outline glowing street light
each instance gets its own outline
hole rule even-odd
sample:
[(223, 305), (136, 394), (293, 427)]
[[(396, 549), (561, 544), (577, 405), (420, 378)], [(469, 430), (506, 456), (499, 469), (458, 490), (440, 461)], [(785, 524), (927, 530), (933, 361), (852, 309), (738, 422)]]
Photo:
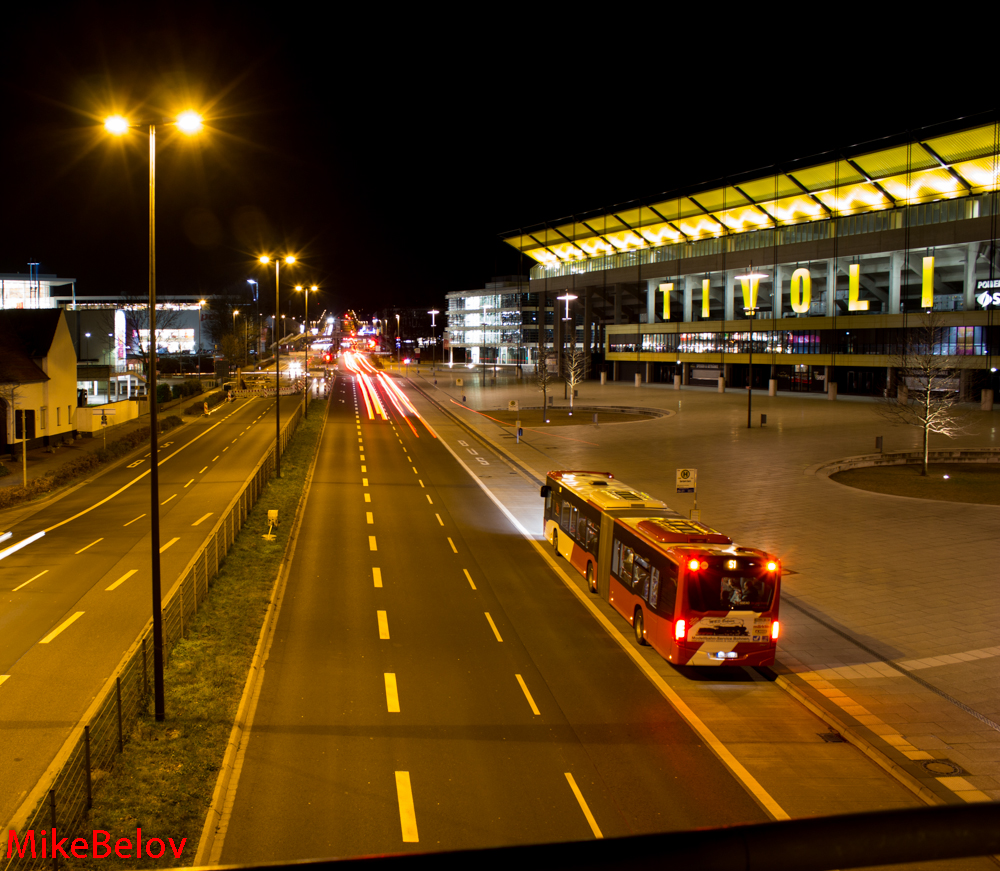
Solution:
[[(163, 672), (162, 598), (161, 594), (158, 460), (158, 439), (156, 351), (155, 229), (155, 124), (149, 122), (149, 260), (148, 283), (149, 361), (148, 395), (151, 437), (150, 513), (153, 632), (154, 702), (155, 719), (163, 722), (165, 715)], [(194, 134), (202, 129), (202, 118), (194, 111), (185, 111), (174, 122), (183, 133)], [(126, 134), (132, 127), (128, 120), (119, 114), (105, 119), (104, 127), (109, 134), (120, 136)]]
[[(275, 317), (274, 324), (275, 351), (276, 399), (275, 405), (276, 413), (275, 468), (276, 477), (281, 478), (280, 463), (280, 338), (279, 334), (280, 328), (280, 321), (278, 317), (280, 302), (280, 270), (281, 258), (274, 258), (276, 273)], [(259, 262), (266, 266), (273, 260), (267, 255), (259, 256)], [(294, 256), (289, 255), (284, 258), (284, 262), (289, 266), (297, 262)]]
[(305, 312), (306, 342), (304, 359), (303, 388), (303, 397), (302, 401), (303, 409), (303, 418), (307, 417), (307, 412), (308, 404), (306, 398), (306, 394), (308, 390), (308, 384), (310, 336), (310, 328), (308, 316), (308, 295), (310, 291), (314, 293), (318, 291), (319, 287), (315, 284), (308, 288), (298, 284), (295, 288), (296, 291), (303, 292), (305, 300)]

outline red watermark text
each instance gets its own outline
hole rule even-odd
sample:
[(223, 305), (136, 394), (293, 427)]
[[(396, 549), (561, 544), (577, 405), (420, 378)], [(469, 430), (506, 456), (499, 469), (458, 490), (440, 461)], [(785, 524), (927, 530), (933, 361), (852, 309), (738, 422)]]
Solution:
[(174, 839), (144, 838), (140, 827), (136, 831), (135, 838), (116, 838), (113, 843), (111, 833), (101, 830), (93, 830), (90, 839), (79, 837), (71, 839), (67, 836), (59, 839), (56, 828), (45, 830), (28, 830), (20, 840), (15, 830), (9, 829), (6, 857), (30, 858), (99, 859), (114, 855), (121, 859), (136, 858), (160, 859), (166, 854), (168, 847), (175, 859), (180, 859), (186, 843), (185, 837), (176, 845)]

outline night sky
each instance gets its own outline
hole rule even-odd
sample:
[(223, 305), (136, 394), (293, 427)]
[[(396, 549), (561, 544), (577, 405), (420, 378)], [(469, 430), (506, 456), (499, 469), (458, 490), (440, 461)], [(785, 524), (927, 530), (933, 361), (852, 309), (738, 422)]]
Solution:
[[(124, 141), (105, 135), (100, 121), (114, 110), (157, 127), (157, 279), (159, 292), (208, 295), (245, 287), (246, 278), (266, 279), (254, 262), (260, 252), (293, 251), (302, 261), (286, 278), (322, 285), (321, 307), (370, 313), (385, 305), (439, 305), (448, 291), (481, 287), (491, 276), (516, 272), (520, 261), (498, 233), (940, 122), (997, 106), (996, 92), (963, 61), (961, 79), (944, 74), (935, 48), (912, 51), (906, 29), (865, 18), (851, 39), (843, 38), (851, 18), (836, 17), (837, 40), (781, 19), (730, 21), (713, 11), (681, 13), (664, 5), (603, 10), (600, 15), (565, 6), (546, 14), (527, 6), (411, 6), (275, 3), (54, 3), (4, 13), (4, 52), (0, 70), (0, 272), (27, 272), (27, 261), (40, 261), (42, 272), (77, 278), (78, 294), (146, 293), (148, 138), (134, 131)], [(196, 140), (179, 138), (162, 119), (190, 105), (205, 112), (209, 128)]]

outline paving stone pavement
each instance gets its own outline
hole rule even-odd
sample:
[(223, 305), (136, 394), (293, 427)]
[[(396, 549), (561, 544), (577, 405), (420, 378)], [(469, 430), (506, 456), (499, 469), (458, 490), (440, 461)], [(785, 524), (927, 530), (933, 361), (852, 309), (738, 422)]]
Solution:
[[(842, 486), (817, 471), (825, 462), (874, 452), (876, 436), (884, 436), (885, 451), (918, 450), (921, 433), (914, 427), (892, 427), (874, 413), (871, 399), (754, 393), (752, 427), (747, 429), (747, 392), (652, 384), (586, 382), (575, 401), (590, 422), (595, 407), (616, 406), (652, 409), (659, 415), (639, 422), (545, 428), (540, 393), (530, 379), (458, 369), (409, 369), (410, 382), (539, 479), (552, 468), (604, 470), (661, 498), (685, 514), (694, 505), (692, 496), (675, 494), (675, 469), (698, 470), (697, 502), (703, 521), (742, 542), (780, 554), (784, 566), (781, 640), (775, 669), (780, 684), (931, 804), (1000, 799), (1000, 506), (943, 502), (877, 494)], [(984, 412), (969, 406), (975, 432), (954, 440), (933, 436), (931, 450), (961, 447), (999, 448), (1000, 411)], [(532, 505), (506, 488), (502, 498), (528, 529), (539, 529), (540, 500)], [(512, 428), (486, 416), (519, 400), (524, 438), (516, 444)], [(549, 390), (560, 406), (569, 405), (559, 384)]]

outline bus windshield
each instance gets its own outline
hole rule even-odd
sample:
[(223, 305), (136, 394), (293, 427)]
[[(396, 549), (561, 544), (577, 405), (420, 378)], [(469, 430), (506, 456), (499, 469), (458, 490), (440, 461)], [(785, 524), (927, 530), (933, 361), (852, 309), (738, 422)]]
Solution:
[(711, 567), (688, 573), (689, 602), (693, 610), (705, 612), (737, 610), (763, 612), (770, 609), (774, 594), (774, 577), (764, 573), (760, 575), (737, 574), (719, 567)]

